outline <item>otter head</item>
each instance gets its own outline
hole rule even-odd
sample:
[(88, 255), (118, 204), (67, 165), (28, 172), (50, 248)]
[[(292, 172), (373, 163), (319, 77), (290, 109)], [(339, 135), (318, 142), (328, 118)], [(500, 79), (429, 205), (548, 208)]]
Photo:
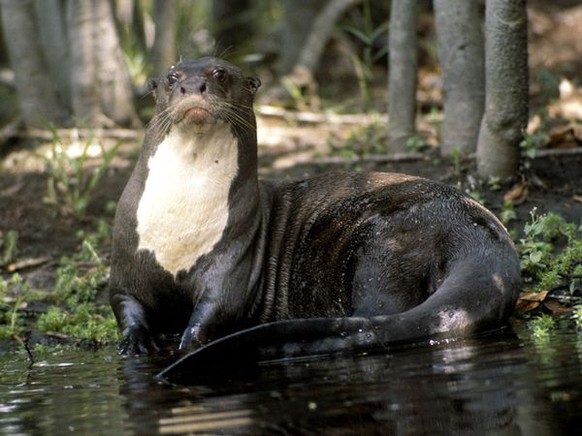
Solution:
[(235, 130), (255, 129), (255, 122), (252, 106), (255, 94), (260, 85), (260, 79), (249, 77), (245, 77), (240, 69), (221, 59), (210, 57), (206, 57), (196, 60), (184, 60), (171, 66), (165, 77), (150, 82), (155, 94), (159, 120), (165, 129), (177, 127), (181, 129), (191, 129), (195, 131), (203, 131), (211, 125), (221, 122), (229, 123)]
[(137, 221), (138, 249), (151, 253), (163, 269), (175, 276), (181, 271), (189, 271), (201, 257), (210, 253), (223, 236), (231, 213), (230, 195), (233, 186), (240, 187), (239, 180), (249, 180), (256, 185), (256, 124), (252, 107), (254, 96), (260, 84), (259, 80), (245, 77), (240, 70), (227, 62), (216, 58), (203, 58), (198, 60), (182, 61), (171, 67), (165, 77), (153, 83), (158, 111), (149, 128), (149, 139), (144, 147), (146, 167), (139, 173), (144, 179), (143, 189), (136, 212)]

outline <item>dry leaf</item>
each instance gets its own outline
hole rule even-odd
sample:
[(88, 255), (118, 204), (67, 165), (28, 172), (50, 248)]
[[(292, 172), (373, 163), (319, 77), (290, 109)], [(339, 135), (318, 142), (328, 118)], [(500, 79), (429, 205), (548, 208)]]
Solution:
[(540, 306), (540, 305), (545, 299), (549, 291), (542, 291), (540, 292), (526, 292), (521, 294), (517, 301), (515, 310), (520, 313), (524, 313), (532, 310)]
[(528, 188), (525, 183), (521, 183), (516, 185), (509, 190), (504, 196), (504, 201), (510, 201), (515, 204), (519, 204), (525, 200), (528, 194)]
[(572, 308), (566, 306), (555, 300), (550, 299), (543, 302), (544, 306), (554, 314), (563, 314), (568, 313), (572, 311)]
[(579, 146), (582, 142), (582, 125), (573, 124), (567, 125), (557, 126), (552, 129), (549, 134), (550, 139), (549, 143), (549, 147), (554, 148), (574, 148)]

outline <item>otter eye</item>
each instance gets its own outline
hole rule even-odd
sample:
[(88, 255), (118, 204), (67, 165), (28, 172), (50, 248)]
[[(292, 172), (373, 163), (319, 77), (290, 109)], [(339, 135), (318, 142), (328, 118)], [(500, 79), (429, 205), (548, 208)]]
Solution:
[(174, 71), (170, 71), (167, 76), (167, 80), (169, 85), (172, 85), (178, 81), (178, 74)]
[(222, 82), (225, 80), (226, 76), (226, 72), (222, 68), (218, 68), (212, 71), (212, 77), (218, 81), (218, 82)]

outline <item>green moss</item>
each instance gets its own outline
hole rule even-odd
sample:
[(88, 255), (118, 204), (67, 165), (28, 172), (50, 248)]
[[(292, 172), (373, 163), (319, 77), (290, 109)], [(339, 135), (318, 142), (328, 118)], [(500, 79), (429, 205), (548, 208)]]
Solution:
[(67, 257), (62, 260), (63, 264), (57, 271), (57, 278), (55, 288), (54, 299), (56, 304), (64, 304), (73, 305), (86, 303), (94, 301), (100, 290), (104, 289), (107, 283), (106, 268), (102, 265), (91, 266), (88, 268), (81, 266)]
[[(573, 223), (566, 222), (564, 218), (554, 213), (549, 213), (545, 215), (537, 215), (535, 209), (530, 212), (531, 221), (524, 226), (524, 235), (516, 245), (520, 256), (523, 279), (527, 287), (537, 292), (555, 289), (570, 291), (570, 295), (565, 295), (563, 303), (566, 307), (581, 299), (576, 297), (574, 292), (582, 287), (582, 228)], [(527, 322), (532, 332), (532, 336), (536, 343), (544, 345), (550, 341), (550, 336), (559, 317), (543, 314)], [(571, 317), (580, 331), (582, 326), (582, 303), (574, 307)], [(559, 299), (562, 294), (558, 293), (554, 296)]]
[(575, 224), (566, 222), (564, 218), (554, 213), (539, 216), (534, 209), (531, 213), (531, 221), (524, 226), (524, 236), (517, 244), (520, 257), (522, 271), (526, 284), (533, 286), (534, 290), (547, 290), (560, 285), (567, 286), (573, 291), (580, 283), (581, 271), (580, 262), (582, 258), (582, 229)]
[[(107, 287), (108, 269), (101, 252), (102, 248), (110, 244), (110, 225), (105, 221), (100, 221), (95, 232), (78, 234), (80, 241), (77, 252), (60, 260), (56, 273), (55, 287), (52, 293), (36, 293), (31, 290), (27, 282), (16, 273), (7, 279), (0, 278), (0, 339), (15, 339), (30, 329), (36, 329), (45, 332), (57, 332), (70, 337), (74, 340), (102, 343), (109, 343), (119, 340), (117, 326), (109, 305), (98, 303), (99, 297)], [(32, 300), (41, 300), (52, 305), (50, 309), (36, 319), (32, 319), (21, 310), (24, 302)]]
[(79, 233), (78, 237), (82, 238), (78, 252), (72, 256), (62, 258), (57, 273), (57, 277), (54, 292), (52, 298), (54, 306), (46, 313), (40, 316), (37, 322), (37, 329), (46, 332), (58, 332), (79, 340), (87, 340), (100, 343), (107, 343), (118, 340), (118, 334), (116, 322), (108, 305), (96, 303), (98, 296), (107, 287), (108, 269), (100, 253), (100, 247), (109, 243), (110, 228), (107, 222), (103, 221), (98, 224), (97, 231), (89, 234)]
[(98, 342), (103, 344), (119, 340), (116, 322), (110, 311), (109, 307), (87, 303), (76, 305), (73, 309), (65, 309), (57, 307), (51, 307), (48, 312), (40, 316), (37, 322), (37, 328), (42, 331), (47, 332), (58, 332), (80, 340), (86, 340)]
[(30, 295), (30, 287), (19, 274), (15, 273), (10, 278), (6, 279), (0, 277), (0, 339), (6, 340), (16, 338), (25, 331), (22, 316), (19, 310), (22, 304)]

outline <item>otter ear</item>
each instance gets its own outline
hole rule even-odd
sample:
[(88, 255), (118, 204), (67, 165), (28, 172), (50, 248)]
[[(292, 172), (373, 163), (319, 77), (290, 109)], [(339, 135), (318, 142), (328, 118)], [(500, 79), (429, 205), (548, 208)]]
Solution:
[(247, 77), (247, 82), (249, 86), (249, 90), (250, 90), (252, 95), (254, 96), (261, 85), (261, 83), (260, 79), (252, 77)]
[(151, 77), (148, 81), (148, 87), (150, 91), (152, 91), (156, 92), (159, 85), (160, 79), (156, 77), (152, 78)]

